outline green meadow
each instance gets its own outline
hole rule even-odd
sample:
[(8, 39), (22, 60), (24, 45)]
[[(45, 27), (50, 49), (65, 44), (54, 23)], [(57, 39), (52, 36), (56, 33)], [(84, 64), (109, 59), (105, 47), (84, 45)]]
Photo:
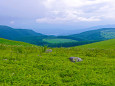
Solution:
[(53, 43), (61, 43), (74, 42), (78, 42), (76, 40), (68, 39), (43, 39), (44, 42)]
[(24, 42), (14, 41), (1, 38), (0, 39), (0, 45), (15, 45), (28, 46), (34, 46), (36, 45), (29, 44)]
[[(45, 46), (44, 47), (36, 46), (30, 44), (19, 42), (11, 41), (3, 39), (0, 39), (0, 86), (115, 86), (115, 46), (114, 48), (115, 43), (115, 39), (99, 42), (81, 46), (76, 47), (64, 48), (63, 47), (59, 48), (49, 48)], [(69, 57), (73, 57), (72, 56), (79, 57), (84, 61), (72, 63), (69, 59)], [(44, 52), (48, 49), (52, 49), (52, 52), (48, 53)]]
[(79, 46), (76, 47), (79, 48), (91, 48), (104, 49), (115, 49), (115, 39), (109, 39), (111, 40), (107, 40), (100, 42), (98, 42), (90, 44)]

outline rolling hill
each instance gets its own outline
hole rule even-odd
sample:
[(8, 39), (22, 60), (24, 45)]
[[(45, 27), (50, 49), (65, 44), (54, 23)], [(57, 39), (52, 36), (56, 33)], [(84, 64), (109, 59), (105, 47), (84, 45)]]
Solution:
[(24, 37), (37, 36), (42, 36), (43, 34), (38, 33), (31, 30), (25, 29), (16, 29), (6, 26), (0, 25), (0, 37), (3, 38), (12, 40), (16, 40), (16, 39)]
[(77, 48), (95, 48), (99, 49), (97, 48), (102, 49), (115, 49), (115, 39), (109, 39), (111, 40), (107, 40), (99, 42), (88, 44), (80, 46), (77, 46)]
[(80, 34), (69, 35), (69, 37), (73, 37), (75, 39), (76, 38), (80, 38), (88, 41), (91, 40), (104, 40), (111, 39), (115, 38), (115, 28), (101, 28), (103, 29), (92, 30), (80, 33)]
[[(69, 47), (81, 45), (87, 44), (95, 42), (104, 40), (111, 39), (115, 38), (115, 28), (106, 28), (94, 30), (92, 30), (80, 33), (81, 34), (77, 34), (65, 36), (57, 36), (49, 35), (45, 35), (35, 32), (31, 30), (25, 29), (16, 29), (6, 26), (0, 25), (0, 37), (3, 38), (11, 40), (20, 41), (28, 43), (37, 45), (41, 46), (42, 45), (48, 45), (50, 47)], [(52, 40), (54, 41), (56, 42), (52, 42)]]
[(36, 46), (28, 43), (16, 41), (8, 40), (9, 39), (0, 38), (0, 45), (14, 45), (19, 46), (17, 45), (26, 46)]
[[(75, 39), (75, 40), (70, 37), (69, 39), (69, 37), (63, 38), (63, 36), (58, 37), (58, 36), (49, 35), (45, 35), (35, 32), (31, 30), (23, 29), (16, 29), (6, 26), (1, 25), (0, 28), (0, 37), (3, 38), (11, 40), (20, 41), (32, 44), (39, 45), (39, 46), (42, 45), (47, 45), (51, 47), (62, 47), (62, 46), (66, 47), (80, 45), (81, 43), (81, 42), (79, 43), (77, 42), (83, 40), (81, 39)], [(84, 42), (81, 44), (86, 44), (91, 42)], [(52, 40), (55, 40), (55, 42), (51, 43)]]

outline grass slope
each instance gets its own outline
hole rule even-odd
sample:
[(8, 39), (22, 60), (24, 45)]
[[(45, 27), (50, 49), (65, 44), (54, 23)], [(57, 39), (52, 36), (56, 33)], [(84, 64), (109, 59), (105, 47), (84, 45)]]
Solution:
[(14, 41), (1, 38), (0, 39), (0, 44), (3, 45), (16, 45), (29, 46), (34, 46), (36, 45), (29, 44), (24, 42)]
[(115, 49), (115, 39), (109, 39), (111, 40), (107, 40), (103, 41), (90, 44), (79, 46), (76, 47), (80, 48), (95, 48), (108, 49)]
[[(83, 46), (80, 48), (75, 47), (71, 48), (52, 48), (52, 52), (50, 53), (46, 53), (44, 52), (46, 48), (47, 47), (28, 46), (30, 47), (24, 46), (9, 46), (4, 44), (5, 46), (0, 46), (0, 86), (115, 86), (115, 76), (114, 78), (115, 72), (115, 51), (112, 47), (112, 49), (94, 49), (96, 46), (92, 49), (87, 47), (85, 50)], [(77, 56), (83, 59), (83, 61), (74, 63), (69, 60), (68, 58), (72, 56)], [(109, 47), (112, 46), (109, 42), (107, 42), (111, 45), (108, 45)], [(114, 41), (113, 39), (112, 43)], [(2, 45), (4, 43), (0, 44)], [(98, 46), (99, 42), (97, 45)]]

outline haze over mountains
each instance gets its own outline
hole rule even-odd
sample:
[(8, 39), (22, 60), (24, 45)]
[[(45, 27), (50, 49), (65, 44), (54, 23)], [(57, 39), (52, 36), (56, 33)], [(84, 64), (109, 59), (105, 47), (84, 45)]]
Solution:
[[(115, 24), (110, 24), (106, 25), (101, 25), (90, 27), (85, 27), (83, 26), (82, 28), (75, 26), (61, 26), (63, 27), (59, 26), (55, 26), (55, 29), (53, 25), (53, 28), (48, 26), (48, 28), (46, 28), (42, 26), (41, 25), (38, 29), (34, 29), (35, 31), (43, 34), (50, 35), (57, 35), (55, 36), (64, 35), (62, 36), (67, 35), (78, 34), (79, 33), (91, 30), (94, 30), (102, 28), (115, 28)], [(81, 26), (82, 26), (82, 25), (81, 24)]]

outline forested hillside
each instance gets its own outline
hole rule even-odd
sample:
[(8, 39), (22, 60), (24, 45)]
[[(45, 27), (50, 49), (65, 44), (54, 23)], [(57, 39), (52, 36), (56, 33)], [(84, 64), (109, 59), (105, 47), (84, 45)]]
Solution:
[(70, 35), (70, 37), (76, 38), (80, 38), (86, 40), (104, 40), (111, 39), (115, 38), (115, 28), (104, 28), (102, 29), (92, 30), (88, 31), (78, 34)]

